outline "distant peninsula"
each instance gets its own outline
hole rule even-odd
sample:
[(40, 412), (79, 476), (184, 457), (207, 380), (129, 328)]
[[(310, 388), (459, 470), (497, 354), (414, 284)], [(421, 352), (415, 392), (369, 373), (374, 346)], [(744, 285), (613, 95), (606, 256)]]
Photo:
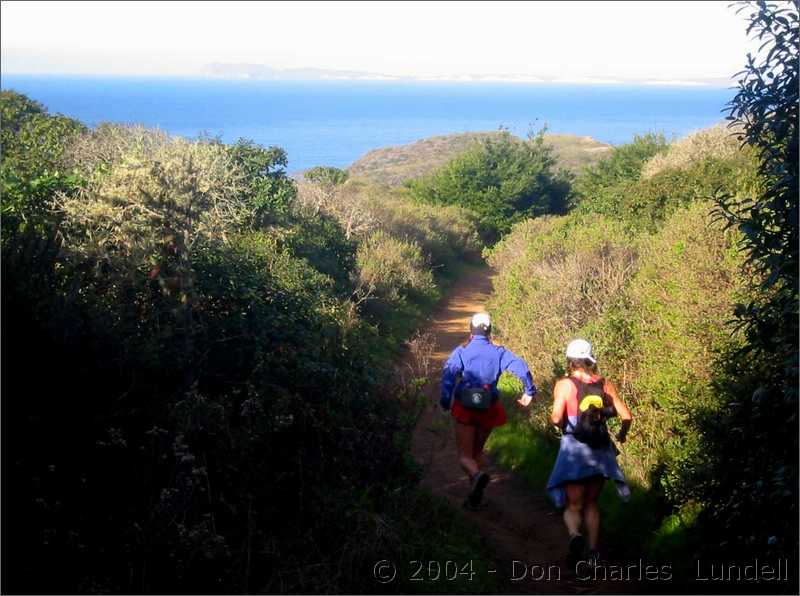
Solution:
[(678, 80), (674, 79), (652, 78), (645, 79), (597, 77), (565, 77), (543, 76), (525, 73), (507, 74), (460, 73), (440, 75), (408, 76), (352, 70), (345, 70), (314, 68), (277, 68), (264, 64), (236, 63), (209, 63), (202, 70), (202, 75), (213, 78), (249, 80), (322, 81), (375, 81), (495, 83), (560, 84), (652, 85), (675, 86), (730, 86), (730, 80), (725, 78), (687, 78)]

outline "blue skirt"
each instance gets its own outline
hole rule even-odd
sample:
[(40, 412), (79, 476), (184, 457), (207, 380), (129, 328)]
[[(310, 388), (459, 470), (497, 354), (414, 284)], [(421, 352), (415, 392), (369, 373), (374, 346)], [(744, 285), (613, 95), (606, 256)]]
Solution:
[(594, 449), (576, 439), (570, 434), (564, 434), (561, 438), (559, 452), (547, 485), (548, 495), (557, 508), (563, 508), (566, 504), (566, 497), (564, 485), (594, 476), (601, 476), (614, 481), (618, 496), (624, 501), (628, 501), (630, 494), (630, 489), (617, 462), (613, 445), (603, 449)]

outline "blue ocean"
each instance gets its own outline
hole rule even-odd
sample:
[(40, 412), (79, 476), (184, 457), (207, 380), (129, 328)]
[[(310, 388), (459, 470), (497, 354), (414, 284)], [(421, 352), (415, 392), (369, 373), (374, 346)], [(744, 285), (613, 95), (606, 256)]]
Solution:
[(411, 142), (430, 136), (461, 132), (506, 129), (519, 137), (546, 124), (550, 133), (585, 135), (616, 146), (630, 141), (636, 133), (662, 132), (670, 139), (724, 120), (724, 105), (734, 96), (734, 89), (717, 87), (515, 84), (217, 80), (165, 78), (14, 75), (2, 75), (0, 87), (18, 91), (44, 104), (51, 112), (71, 116), (91, 126), (101, 122), (136, 123), (190, 138), (203, 134), (221, 137), (224, 143), (247, 137), (263, 145), (278, 145), (288, 152), (290, 173), (318, 165), (345, 167), (372, 149)]

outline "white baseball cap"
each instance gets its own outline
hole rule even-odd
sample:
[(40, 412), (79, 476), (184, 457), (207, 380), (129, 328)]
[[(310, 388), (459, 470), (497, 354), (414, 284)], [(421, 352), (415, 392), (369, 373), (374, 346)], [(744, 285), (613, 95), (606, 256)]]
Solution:
[(491, 321), (490, 317), (488, 313), (477, 313), (472, 316), (471, 322), (471, 326), (476, 328), (481, 326), (485, 326), (487, 328), (491, 327)]
[(592, 354), (592, 346), (588, 341), (581, 339), (576, 339), (569, 343), (566, 350), (566, 358), (586, 359), (595, 364), (596, 360)]

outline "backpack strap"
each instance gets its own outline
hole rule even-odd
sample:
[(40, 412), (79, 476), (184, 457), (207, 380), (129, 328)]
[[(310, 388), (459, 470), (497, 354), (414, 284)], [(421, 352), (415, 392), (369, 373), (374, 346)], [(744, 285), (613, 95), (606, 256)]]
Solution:
[[(569, 374), (566, 378), (572, 382), (576, 389), (576, 408), (578, 412), (577, 417), (580, 416), (579, 406), (585, 392), (585, 384), (578, 379), (570, 375)], [(565, 416), (566, 424), (566, 429), (574, 430), (576, 425), (570, 422), (568, 413), (569, 409), (567, 404), (567, 411)]]

